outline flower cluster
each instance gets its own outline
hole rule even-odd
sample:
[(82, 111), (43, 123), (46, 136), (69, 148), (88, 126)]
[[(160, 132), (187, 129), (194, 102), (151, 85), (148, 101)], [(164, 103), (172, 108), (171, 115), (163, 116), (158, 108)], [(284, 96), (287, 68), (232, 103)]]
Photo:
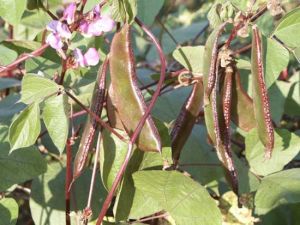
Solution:
[[(76, 19), (76, 15), (77, 7), (76, 3), (71, 3), (65, 9), (61, 20), (54, 20), (49, 23), (46, 29), (51, 32), (46, 38), (46, 42), (53, 48), (62, 54), (62, 50), (64, 43), (71, 39), (72, 33), (69, 28), (69, 25), (72, 25)], [(84, 37), (101, 36), (104, 32), (108, 32), (114, 29), (115, 23), (108, 15), (101, 15), (101, 9), (98, 4), (94, 9), (86, 14), (78, 23), (78, 30)], [(73, 54), (77, 64), (83, 67), (97, 65), (99, 59), (99, 55), (95, 48), (91, 48), (83, 55), (80, 49), (76, 48)]]

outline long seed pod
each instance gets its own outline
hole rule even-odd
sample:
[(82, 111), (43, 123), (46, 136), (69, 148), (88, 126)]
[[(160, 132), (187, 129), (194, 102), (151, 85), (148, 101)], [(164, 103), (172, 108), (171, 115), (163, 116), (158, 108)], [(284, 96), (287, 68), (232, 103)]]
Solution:
[(269, 101), (267, 90), (265, 85), (264, 76), (263, 58), (261, 36), (260, 38), (259, 30), (255, 24), (252, 29), (252, 33), (253, 37), (252, 42), (252, 52), (251, 56), (252, 72), (252, 80), (254, 108), (254, 113), (255, 115), (259, 138), (265, 147), (265, 158), (270, 159), (274, 145), (274, 130), (271, 117)]
[[(224, 94), (223, 100), (219, 89), (220, 85), (220, 76), (218, 66), (216, 72), (216, 81), (212, 91), (211, 97), (211, 101), (213, 118), (215, 139), (215, 142), (214, 142), (218, 158), (222, 163), (225, 170), (226, 178), (231, 186), (233, 191), (238, 195), (238, 179), (237, 172), (235, 168), (233, 160), (231, 151), (230, 138), (230, 119), (226, 123), (226, 116), (231, 117), (225, 113), (224, 108), (225, 108), (228, 107), (226, 110), (230, 111), (231, 106), (227, 102), (225, 107), (224, 106)], [(224, 87), (225, 95), (232, 91), (226, 89), (229, 88), (230, 84), (226, 83), (226, 73), (225, 76), (224, 85), (229, 87)]]
[(234, 72), (232, 66), (227, 66), (225, 69), (224, 85), (223, 96), (223, 111), (225, 122), (226, 129), (229, 130), (230, 128), (231, 115), (232, 101), (232, 97), (233, 79), (233, 74)]
[[(212, 46), (209, 46), (212, 48), (207, 51), (208, 50), (207, 48), (206, 51), (211, 53), (210, 56), (211, 57), (209, 66), (210, 64), (209, 72), (207, 77), (207, 81), (205, 87), (205, 92), (204, 101), (205, 105), (208, 104), (212, 90), (213, 89), (216, 77), (217, 64), (218, 52), (218, 44), (219, 38), (221, 35), (224, 29), (227, 24), (227, 22), (226, 22), (221, 25), (220, 26), (214, 35), (215, 37)], [(209, 47), (206, 44), (206, 48)]]
[[(130, 25), (124, 24), (120, 31), (115, 34), (111, 44), (110, 57), (110, 63), (111, 83), (113, 88), (116, 101), (116, 106), (121, 120), (129, 136), (131, 136), (138, 125), (147, 108), (140, 89), (138, 87), (133, 53), (130, 36)], [(149, 115), (139, 135), (137, 142), (138, 148), (144, 151), (154, 151), (158, 152), (161, 151), (161, 143), (158, 131), (151, 117)]]
[(171, 133), (172, 149), (172, 153), (173, 161), (174, 165), (177, 165), (182, 149), (188, 138), (192, 130), (198, 116), (203, 106), (203, 97), (204, 93), (202, 79), (194, 84), (191, 92), (189, 96), (186, 100), (182, 108), (181, 109), (180, 113), (175, 122)]
[[(84, 168), (87, 159), (88, 153), (95, 137), (96, 130), (98, 125), (97, 121), (90, 116), (88, 116), (82, 136), (79, 147), (78, 151), (75, 158), (73, 172), (73, 181), (80, 176)], [(106, 73), (108, 65), (108, 59), (106, 58), (101, 68), (99, 69), (93, 93), (90, 109), (91, 111), (100, 116), (103, 108), (103, 104), (105, 100), (105, 83)]]
[(239, 72), (235, 66), (234, 67), (233, 83), (232, 96), (231, 121), (232, 120), (238, 127), (247, 132), (256, 127), (256, 124), (252, 122), (255, 121), (254, 110), (253, 101), (244, 89), (241, 83), (240, 76)]

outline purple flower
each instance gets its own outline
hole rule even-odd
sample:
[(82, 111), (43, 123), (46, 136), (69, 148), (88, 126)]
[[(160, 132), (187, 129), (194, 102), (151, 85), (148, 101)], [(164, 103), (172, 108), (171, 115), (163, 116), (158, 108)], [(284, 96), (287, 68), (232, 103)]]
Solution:
[(63, 19), (65, 19), (66, 20), (68, 24), (72, 24), (75, 20), (75, 16), (76, 10), (77, 8), (76, 3), (72, 2), (74, 3), (69, 4), (65, 10), (64, 9)]
[(52, 20), (47, 26), (47, 30), (51, 31), (53, 33), (50, 33), (47, 37), (46, 42), (53, 48), (57, 50), (62, 48), (63, 47), (63, 43), (61, 39), (61, 38), (70, 39), (72, 34), (71, 33), (67, 25), (62, 23), (62, 22), (56, 20)]
[(74, 57), (76, 61), (79, 65), (81, 67), (93, 66), (97, 65), (100, 59), (99, 55), (96, 49), (94, 48), (89, 48), (87, 52), (83, 55), (80, 49), (76, 48), (75, 50), (74, 48)]

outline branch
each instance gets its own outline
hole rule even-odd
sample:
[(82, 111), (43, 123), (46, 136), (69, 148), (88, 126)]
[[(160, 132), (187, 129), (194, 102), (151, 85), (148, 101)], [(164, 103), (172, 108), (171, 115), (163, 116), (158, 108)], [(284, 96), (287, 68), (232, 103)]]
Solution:
[(102, 126), (116, 136), (121, 140), (125, 142), (127, 142), (126, 138), (124, 137), (116, 131), (105, 122), (102, 120), (94, 113), (89, 109), (82, 104), (76, 97), (66, 90), (63, 91), (72, 99), (82, 108), (92, 117)]
[(10, 64), (6, 66), (0, 66), (0, 74), (11, 69), (15, 67), (19, 64), (28, 59), (36, 57), (41, 55), (49, 46), (49, 44), (43, 44), (41, 47), (30, 53), (26, 53), (24, 54), (20, 57)]
[(161, 64), (161, 75), (158, 83), (157, 88), (154, 93), (152, 99), (147, 108), (137, 127), (134, 131), (132, 136), (129, 141), (128, 146), (128, 150), (124, 161), (120, 169), (117, 174), (112, 186), (104, 202), (101, 210), (98, 217), (96, 225), (101, 225), (104, 217), (105, 216), (110, 205), (116, 190), (124, 174), (130, 159), (131, 155), (133, 151), (133, 146), (137, 139), (150, 113), (153, 108), (156, 101), (159, 96), (161, 88), (163, 84), (165, 79), (166, 67), (166, 60), (162, 49), (158, 41), (148, 28), (137, 18), (135, 18), (135, 22), (141, 27), (146, 34), (147, 34), (154, 44), (158, 52), (160, 58)]

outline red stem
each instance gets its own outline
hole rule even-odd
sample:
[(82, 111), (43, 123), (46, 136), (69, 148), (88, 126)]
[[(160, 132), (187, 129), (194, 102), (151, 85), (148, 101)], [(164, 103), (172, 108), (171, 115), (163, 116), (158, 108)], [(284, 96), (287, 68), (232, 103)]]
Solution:
[(120, 169), (117, 174), (112, 186), (103, 204), (102, 208), (98, 217), (96, 225), (101, 225), (103, 219), (106, 214), (116, 190), (122, 178), (130, 159), (133, 149), (134, 143), (136, 142), (137, 138), (143, 127), (145, 122), (150, 114), (150, 113), (153, 108), (156, 101), (159, 96), (161, 88), (164, 82), (166, 69), (166, 60), (162, 49), (158, 41), (148, 28), (137, 18), (135, 18), (135, 22), (141, 27), (146, 34), (147, 34), (154, 44), (158, 52), (160, 58), (161, 64), (161, 75), (155, 91), (152, 97), (152, 99), (138, 125), (129, 141), (128, 146), (128, 150), (124, 161)]

